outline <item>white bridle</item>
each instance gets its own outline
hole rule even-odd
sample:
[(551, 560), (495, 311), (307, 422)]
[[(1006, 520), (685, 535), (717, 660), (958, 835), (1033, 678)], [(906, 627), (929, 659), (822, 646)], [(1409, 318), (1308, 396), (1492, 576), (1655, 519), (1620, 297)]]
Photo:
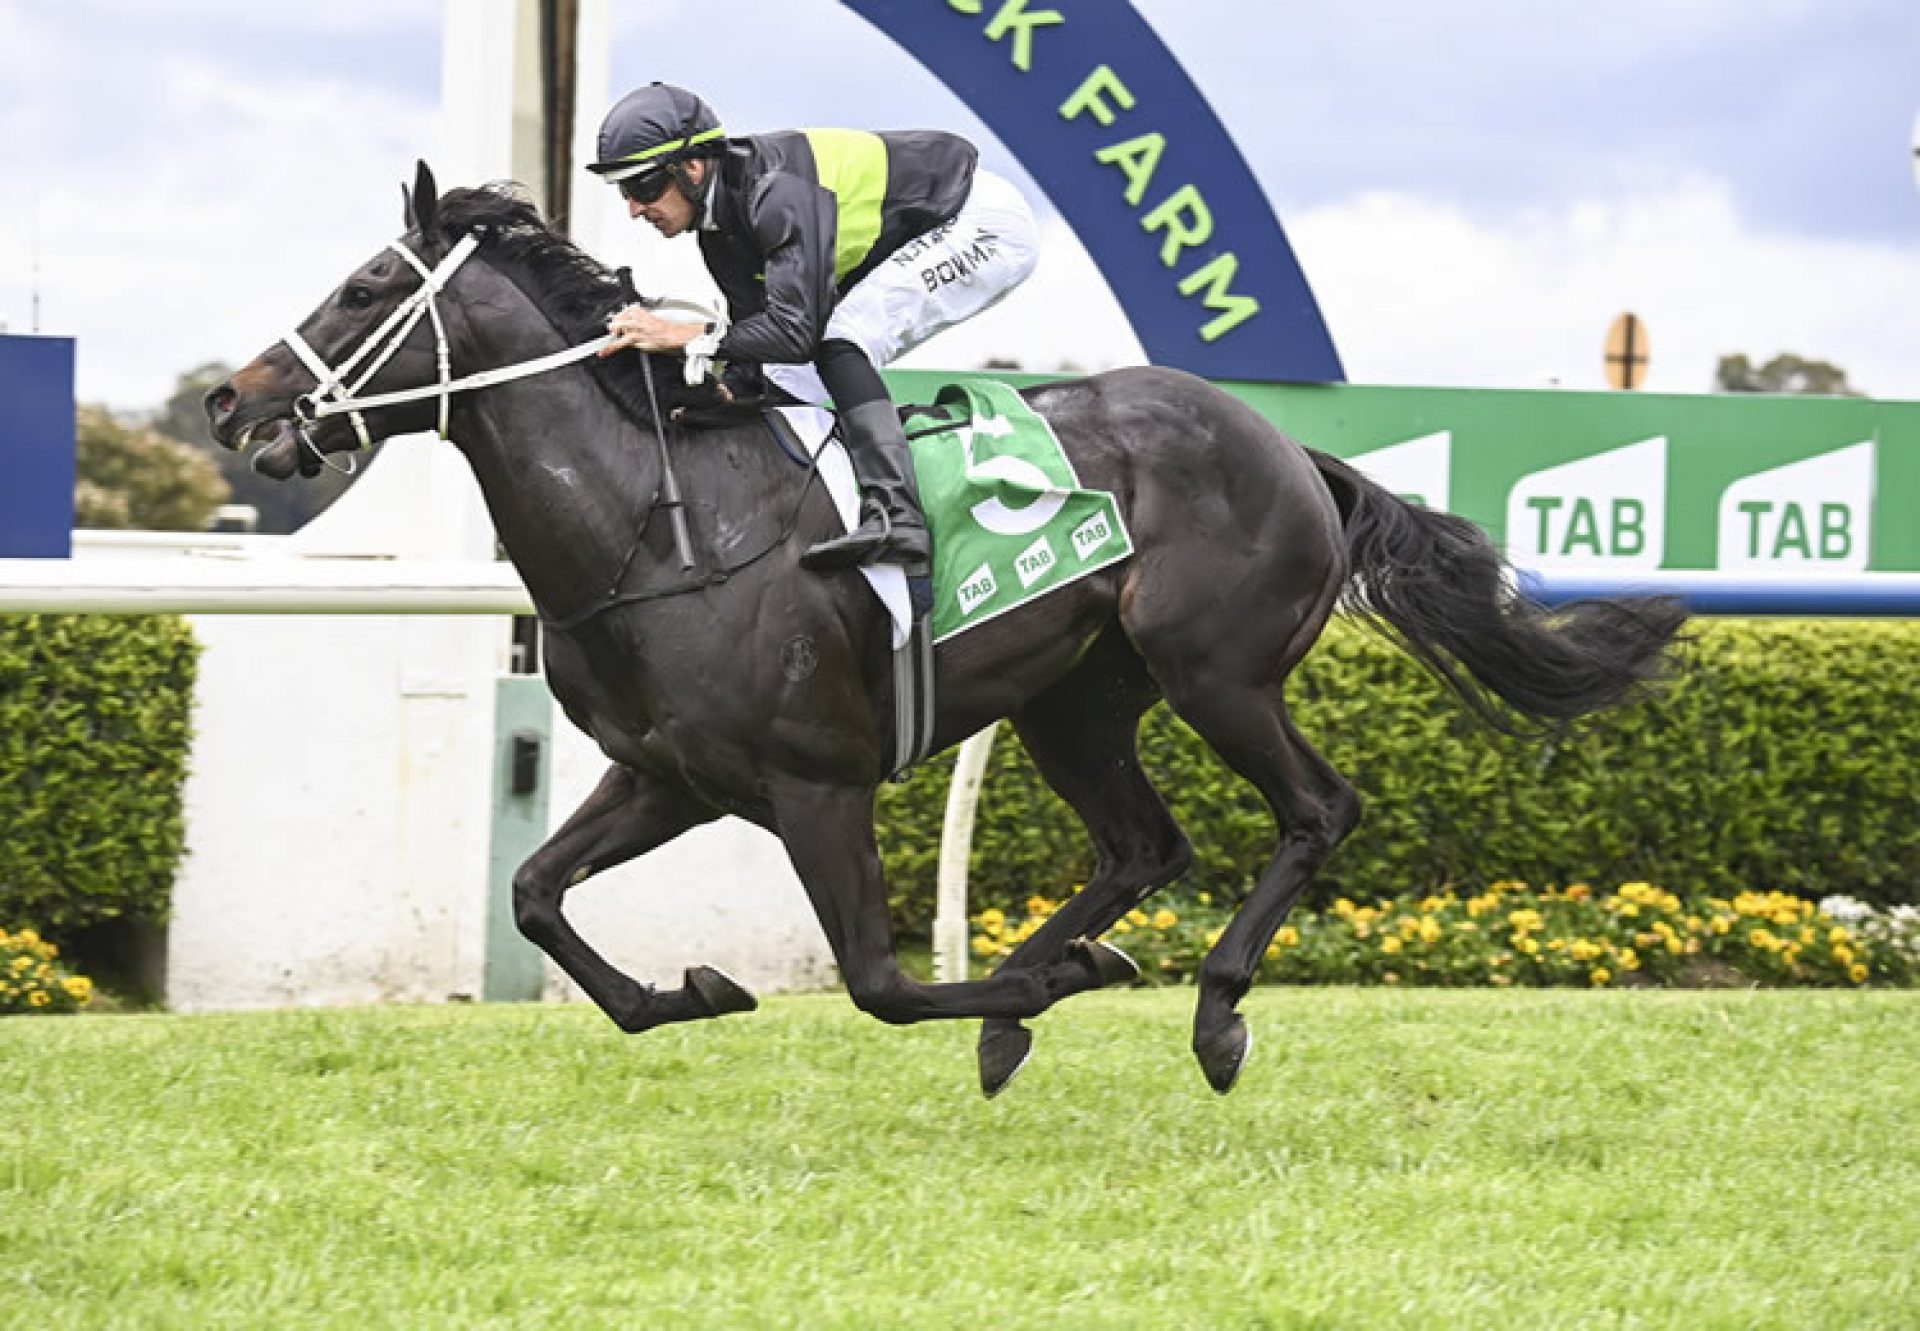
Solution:
[[(477, 250), (479, 235), (470, 232), (459, 240), (432, 270), (401, 241), (389, 246), (420, 274), (423, 282), (336, 368), (331, 368), (296, 329), (286, 333), (284, 341), (317, 381), (314, 388), (293, 402), (301, 442), (317, 454), (321, 451), (307, 438), (304, 427), (333, 415), (347, 414), (364, 450), (373, 444), (362, 413), (380, 407), (438, 397), (439, 403), (438, 436), (446, 439), (451, 396), (551, 371), (593, 356), (614, 339), (611, 334), (539, 358), (482, 371), (455, 380), (451, 378), (449, 343), (436, 299), (462, 264)], [(437, 344), (438, 381), (415, 388), (365, 396), (361, 392), (394, 354), (424, 316), (430, 316)], [(643, 300), (650, 309), (681, 308), (713, 321), (718, 317), (702, 306), (676, 300)], [(347, 378), (368, 358), (372, 358), (350, 386)], [(693, 357), (689, 357), (688, 382), (695, 382)], [(704, 374), (707, 358), (703, 356), (697, 369)]]

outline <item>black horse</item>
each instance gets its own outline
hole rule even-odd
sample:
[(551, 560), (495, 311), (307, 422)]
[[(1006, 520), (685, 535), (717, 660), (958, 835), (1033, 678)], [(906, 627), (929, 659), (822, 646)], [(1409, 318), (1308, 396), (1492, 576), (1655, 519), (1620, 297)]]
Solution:
[[(1278, 848), (1201, 969), (1192, 1047), (1215, 1090), (1232, 1087), (1250, 1045), (1237, 1007), (1269, 942), (1312, 875), (1361, 817), (1358, 795), (1293, 726), (1283, 685), (1340, 602), (1395, 638), (1494, 726), (1527, 731), (1623, 702), (1658, 672), (1685, 613), (1670, 599), (1594, 601), (1551, 613), (1516, 596), (1490, 540), (1466, 520), (1406, 503), (1338, 461), (1297, 445), (1238, 399), (1184, 372), (1132, 368), (1028, 390), (1088, 485), (1114, 494), (1136, 545), (1133, 557), (952, 639), (938, 648), (936, 750), (1008, 716), (1045, 778), (1085, 822), (1099, 853), (1092, 880), (987, 979), (920, 984), (897, 965), (872, 817), (893, 734), (888, 621), (860, 578), (803, 573), (797, 555), (835, 528), (829, 501), (749, 417), (692, 432), (671, 416), (712, 393), (683, 387), (680, 362), (622, 353), (454, 397), (448, 433), (472, 464), (500, 537), (547, 623), (547, 678), (570, 719), (596, 740), (612, 764), (588, 800), (515, 876), (517, 922), (625, 1032), (751, 1008), (754, 999), (715, 969), (695, 966), (676, 990), (639, 984), (600, 958), (564, 919), (561, 900), (575, 883), (728, 813), (781, 837), (856, 1005), (888, 1023), (979, 1016), (981, 1085), (993, 1095), (1026, 1060), (1032, 1037), (1023, 1023), (1070, 994), (1133, 977), (1131, 962), (1093, 939), (1190, 865), (1191, 846), (1142, 770), (1135, 745), (1140, 716), (1161, 698), (1267, 799), (1278, 823)], [(545, 357), (599, 335), (624, 286), (506, 189), (438, 190), (423, 163), (408, 198), (406, 238), (356, 270), (298, 329), (207, 395), (212, 434), (229, 448), (264, 439), (255, 466), (282, 479), (367, 439), (434, 428), (445, 409), (433, 399), (366, 404), (359, 415), (316, 413), (316, 383), (397, 314), (464, 237), (478, 242), (472, 260), (448, 276), (432, 321), (418, 320), (357, 393), (397, 390)], [(661, 420), (685, 491), (696, 566), (684, 571), (662, 520)], [(451, 362), (435, 363), (435, 327)]]

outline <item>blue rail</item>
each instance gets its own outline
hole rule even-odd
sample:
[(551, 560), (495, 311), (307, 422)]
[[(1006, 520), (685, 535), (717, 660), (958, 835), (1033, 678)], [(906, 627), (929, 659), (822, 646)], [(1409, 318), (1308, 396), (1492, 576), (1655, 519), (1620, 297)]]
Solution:
[(1888, 572), (1775, 575), (1686, 570), (1651, 570), (1634, 573), (1517, 569), (1519, 590), (1532, 599), (1551, 606), (1582, 599), (1639, 594), (1671, 594), (1683, 597), (1693, 612), (1706, 615), (1871, 617), (1920, 618), (1920, 573)]

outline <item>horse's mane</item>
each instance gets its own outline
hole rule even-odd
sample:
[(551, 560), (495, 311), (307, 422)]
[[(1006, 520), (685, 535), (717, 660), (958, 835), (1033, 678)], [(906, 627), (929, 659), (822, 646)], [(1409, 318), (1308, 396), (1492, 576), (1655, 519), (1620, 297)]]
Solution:
[[(439, 198), (435, 223), (449, 240), (472, 231), (481, 235), (481, 252), (488, 262), (517, 286), (570, 345), (603, 335), (607, 318), (631, 299), (618, 274), (550, 227), (516, 184), (498, 183), (475, 188), (453, 188)], [(652, 415), (641, 356), (622, 355), (586, 362), (598, 382), (632, 418), (651, 429)], [(685, 386), (678, 357), (652, 356), (654, 386), (662, 409), (712, 400), (712, 389)]]

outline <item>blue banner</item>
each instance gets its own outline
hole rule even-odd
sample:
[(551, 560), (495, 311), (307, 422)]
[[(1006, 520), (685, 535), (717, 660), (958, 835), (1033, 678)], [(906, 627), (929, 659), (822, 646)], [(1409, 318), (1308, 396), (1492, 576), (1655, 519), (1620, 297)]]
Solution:
[(74, 349), (72, 338), (0, 336), (0, 476), (0, 557), (69, 557), (74, 516), (75, 454)]
[(1236, 146), (1184, 70), (1130, 3), (1028, 0), (842, 0), (914, 56), (989, 125), (1046, 192), (1095, 260), (1152, 361), (1211, 378), (1322, 383), (1344, 380), (1342, 367), (1313, 294), (1275, 213)]

